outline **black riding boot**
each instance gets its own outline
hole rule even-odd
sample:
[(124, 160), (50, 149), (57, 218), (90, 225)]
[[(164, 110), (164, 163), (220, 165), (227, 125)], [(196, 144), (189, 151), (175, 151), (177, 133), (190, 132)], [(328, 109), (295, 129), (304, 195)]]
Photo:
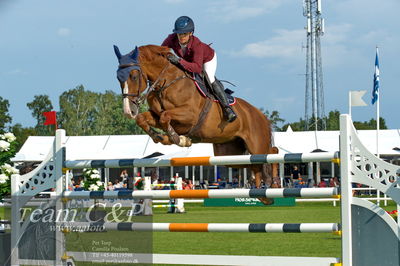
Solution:
[(222, 108), (225, 117), (228, 122), (233, 122), (237, 117), (237, 116), (233, 110), (229, 105), (229, 103), (225, 93), (224, 88), (221, 82), (220, 81), (216, 79), (212, 84), (212, 86), (214, 93)]

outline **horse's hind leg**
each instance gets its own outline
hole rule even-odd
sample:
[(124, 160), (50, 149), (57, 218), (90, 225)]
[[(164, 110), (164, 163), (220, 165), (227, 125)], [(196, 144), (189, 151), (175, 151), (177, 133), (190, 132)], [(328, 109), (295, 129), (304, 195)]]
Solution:
[[(255, 184), (256, 188), (261, 188), (262, 184), (261, 181), (263, 180), (265, 186), (270, 187), (272, 183), (272, 177), (271, 179), (271, 183), (268, 183), (269, 179), (265, 179), (264, 175), (265, 167), (268, 165), (264, 164), (259, 164), (257, 165), (251, 165), (250, 168), (255, 178)], [(257, 198), (265, 205), (270, 205), (274, 203), (274, 199), (265, 197), (259, 197), (261, 198)]]
[[(270, 165), (262, 164), (252, 165), (251, 164), (250, 168), (255, 177), (256, 188), (260, 188), (263, 180), (265, 187), (271, 187), (273, 182), (272, 173)], [(267, 138), (255, 138), (253, 135), (253, 139), (247, 138), (245, 141), (247, 149), (250, 154), (263, 154), (276, 153), (270, 146), (270, 142)], [(275, 200), (268, 198), (265, 197), (261, 198), (257, 198), (266, 205), (272, 204)], [(256, 142), (260, 139), (264, 142)]]

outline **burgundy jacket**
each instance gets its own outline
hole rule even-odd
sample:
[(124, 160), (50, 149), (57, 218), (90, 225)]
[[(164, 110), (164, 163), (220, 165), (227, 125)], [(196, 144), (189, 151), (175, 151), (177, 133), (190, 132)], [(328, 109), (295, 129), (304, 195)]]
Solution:
[(177, 35), (174, 33), (169, 35), (163, 42), (161, 46), (166, 46), (173, 49), (178, 56), (182, 58), (179, 62), (187, 71), (197, 73), (201, 73), (203, 68), (203, 64), (212, 60), (214, 56), (214, 50), (208, 45), (202, 42), (195, 36), (191, 36), (191, 37), (187, 46), (186, 52), (184, 55), (182, 52)]

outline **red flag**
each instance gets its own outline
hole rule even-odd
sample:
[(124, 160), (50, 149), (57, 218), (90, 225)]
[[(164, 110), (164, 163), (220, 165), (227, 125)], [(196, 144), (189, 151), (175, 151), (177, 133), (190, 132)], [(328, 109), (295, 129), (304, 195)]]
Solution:
[(56, 111), (52, 111), (48, 112), (44, 112), (42, 113), (46, 118), (46, 119), (43, 125), (50, 125), (54, 124), (55, 125), (57, 124), (56, 119)]

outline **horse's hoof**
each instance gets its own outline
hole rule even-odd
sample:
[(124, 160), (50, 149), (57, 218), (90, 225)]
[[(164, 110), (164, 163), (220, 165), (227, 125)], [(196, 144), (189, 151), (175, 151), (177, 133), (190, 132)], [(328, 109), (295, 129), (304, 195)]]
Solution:
[(274, 203), (274, 199), (272, 198), (268, 198), (265, 197), (261, 198), (257, 198), (265, 205), (272, 205)]
[(184, 147), (190, 147), (192, 144), (191, 139), (185, 136), (179, 136), (179, 146)]

